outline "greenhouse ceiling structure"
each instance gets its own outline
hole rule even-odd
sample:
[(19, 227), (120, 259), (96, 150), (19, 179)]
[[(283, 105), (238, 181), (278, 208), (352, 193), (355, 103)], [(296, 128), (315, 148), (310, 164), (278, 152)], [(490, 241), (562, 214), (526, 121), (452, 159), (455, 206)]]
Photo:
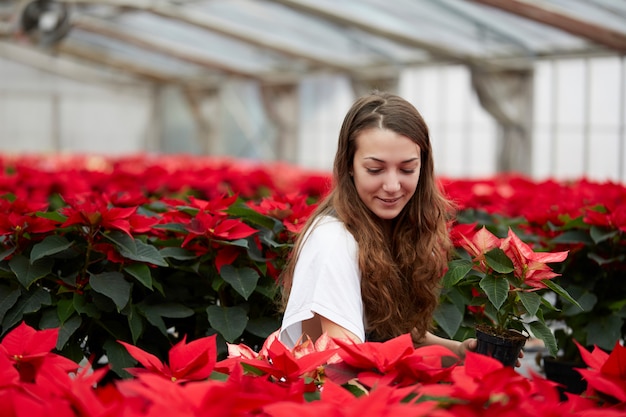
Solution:
[[(507, 161), (507, 155), (524, 154), (529, 98), (524, 88), (512, 88), (528, 79), (536, 59), (582, 56), (626, 55), (626, 2), (617, 0), (26, 0), (22, 1), (0, 0), (0, 57), (72, 78), (124, 77), (157, 83), (179, 85), (209, 94), (229, 79), (237, 78), (256, 81), (271, 94), (279, 110), (287, 108), (294, 86), (304, 77), (319, 73), (345, 74), (351, 79), (357, 92), (380, 86), (393, 90), (400, 70), (407, 67), (451, 63), (468, 66), (480, 101), (503, 129), (503, 141), (511, 145), (501, 159), (501, 169), (516, 169), (515, 161)], [(268, 109), (279, 127), (289, 116), (275, 109)], [(288, 139), (283, 138), (284, 158), (289, 159)]]
[[(2, 54), (37, 65), (36, 59), (27, 54), (34, 51), (60, 59), (90, 62), (97, 68), (107, 67), (160, 82), (173, 82), (210, 87), (219, 84), (224, 77), (244, 77), (271, 84), (283, 84), (315, 71), (338, 71), (361, 79), (393, 77), (399, 67), (438, 62), (455, 62), (486, 70), (523, 69), (535, 58), (580, 54), (626, 53), (626, 2), (613, 0), (274, 0), (44, 0), (21, 1), (0, 0), (0, 15), (2, 19)], [(42, 56), (40, 65), (48, 65)]]

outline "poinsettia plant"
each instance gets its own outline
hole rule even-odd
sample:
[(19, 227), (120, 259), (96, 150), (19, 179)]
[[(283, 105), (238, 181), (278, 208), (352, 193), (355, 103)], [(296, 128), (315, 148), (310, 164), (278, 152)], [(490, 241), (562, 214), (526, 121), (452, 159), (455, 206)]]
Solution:
[(564, 261), (568, 255), (567, 251), (552, 252), (536, 251), (529, 245), (521, 240), (511, 227), (506, 236), (501, 238), (492, 233), (484, 226), (477, 228), (475, 224), (459, 224), (452, 231), (453, 240), (458, 248), (457, 257), (449, 262), (449, 268), (443, 279), (444, 294), (443, 299), (444, 304), (437, 313), (438, 324), (451, 336), (455, 335), (461, 325), (466, 312), (470, 312), (475, 324), (487, 324), (492, 326), (494, 335), (502, 336), (511, 329), (527, 334), (531, 334), (542, 340), (552, 355), (556, 354), (558, 349), (553, 331), (547, 326), (544, 316), (544, 311), (555, 309), (548, 298), (550, 294), (557, 294), (570, 300), (574, 304), (578, 303), (564, 289), (553, 280), (558, 274), (552, 269), (551, 264), (557, 264)]

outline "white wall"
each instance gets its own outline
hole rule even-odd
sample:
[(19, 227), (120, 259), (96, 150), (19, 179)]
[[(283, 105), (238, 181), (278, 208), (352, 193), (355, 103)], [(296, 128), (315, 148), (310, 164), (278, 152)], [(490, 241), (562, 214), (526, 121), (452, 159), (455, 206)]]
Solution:
[(152, 97), (149, 89), (138, 87), (121, 87), (113, 85), (96, 85), (77, 82), (14, 62), (0, 59), (0, 151), (7, 153), (31, 153), (68, 152), (114, 154), (132, 153), (145, 149), (149, 127)]

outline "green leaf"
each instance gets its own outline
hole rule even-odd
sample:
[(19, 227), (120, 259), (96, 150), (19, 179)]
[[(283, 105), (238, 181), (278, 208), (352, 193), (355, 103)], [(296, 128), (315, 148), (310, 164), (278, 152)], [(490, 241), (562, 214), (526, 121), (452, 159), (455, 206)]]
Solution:
[(144, 322), (139, 312), (137, 306), (131, 305), (130, 311), (127, 316), (128, 323), (132, 338), (133, 344), (136, 344), (139, 338), (143, 332), (144, 326)]
[(1, 251), (0, 252), (0, 260), (4, 260), (5, 259), (9, 256), (13, 254), (16, 250), (17, 248), (15, 247), (11, 247), (5, 250)]
[(598, 244), (606, 240), (617, 236), (620, 232), (618, 229), (610, 230), (596, 226), (592, 226), (590, 230), (590, 236), (594, 243)]
[(82, 323), (82, 319), (79, 315), (75, 314), (68, 319), (64, 322), (60, 326), (57, 340), (56, 349), (62, 350), (72, 335), (78, 330)]
[(30, 256), (30, 262), (33, 263), (38, 260), (42, 258), (56, 254), (63, 251), (67, 249), (74, 244), (61, 236), (55, 235), (48, 235), (44, 240), (39, 243), (35, 244), (32, 249)]
[(485, 257), (487, 265), (495, 271), (503, 274), (507, 274), (514, 271), (514, 266), (511, 260), (505, 253), (501, 248), (495, 248), (485, 253)]
[(48, 212), (37, 212), (35, 213), (37, 217), (43, 218), (55, 221), (62, 223), (66, 221), (67, 217), (62, 215), (57, 211), (50, 211)]
[(496, 309), (500, 309), (507, 297), (509, 288), (509, 283), (507, 279), (503, 277), (498, 278), (491, 275), (487, 275), (480, 281), (479, 285), (483, 290), (486, 294), (488, 298), (491, 303)]
[(93, 290), (111, 299), (115, 304), (119, 312), (129, 303), (132, 285), (125, 279), (123, 274), (119, 272), (106, 272), (99, 274), (91, 274), (89, 282)]
[(585, 327), (587, 335), (586, 345), (596, 345), (601, 348), (610, 351), (614, 349), (616, 343), (621, 337), (621, 329), (624, 324), (624, 320), (616, 315), (610, 315), (603, 317), (594, 317)]
[(123, 268), (123, 270), (133, 277), (148, 289), (152, 289), (152, 278), (150, 269), (147, 264), (139, 263), (133, 263), (135, 264), (128, 265)]
[(195, 253), (179, 247), (166, 247), (159, 251), (162, 257), (166, 258), (170, 258), (182, 261), (195, 259), (198, 257)]
[(157, 315), (161, 317), (176, 318), (183, 318), (192, 316), (194, 314), (194, 310), (182, 304), (173, 302), (166, 302), (159, 304), (151, 304), (153, 305), (142, 303), (140, 306), (142, 311), (147, 314), (151, 314)]
[(279, 328), (281, 323), (277, 319), (270, 317), (260, 317), (249, 320), (245, 330), (254, 335), (265, 339), (269, 336)]
[(76, 312), (73, 301), (72, 299), (60, 299), (57, 303), (57, 316), (60, 322), (63, 323)]
[(257, 285), (259, 278), (258, 272), (251, 268), (246, 267), (242, 268), (236, 268), (231, 265), (226, 265), (221, 268), (221, 277), (246, 300), (248, 300), (249, 296), (253, 293)]
[(251, 208), (244, 204), (234, 204), (225, 211), (229, 214), (235, 217), (240, 218), (248, 223), (255, 225), (260, 226), (267, 229), (272, 230), (278, 225), (282, 225), (282, 223), (275, 219), (264, 215)]
[(463, 312), (459, 310), (456, 306), (450, 303), (441, 303), (434, 313), (434, 319), (444, 332), (451, 338), (456, 334), (463, 320)]
[(458, 283), (462, 279), (465, 277), (468, 272), (472, 269), (473, 265), (471, 261), (464, 259), (457, 259), (451, 260), (448, 264), (448, 270), (444, 276), (442, 283), (444, 288), (450, 288)]
[(87, 301), (85, 296), (80, 294), (75, 293), (73, 296), (73, 304), (75, 309), (79, 314), (83, 314), (87, 316), (92, 318), (99, 319), (101, 315), (101, 311), (92, 303)]
[(126, 234), (121, 232), (111, 232), (111, 233), (103, 235), (115, 244), (123, 257), (137, 261), (150, 263), (154, 265), (167, 267), (168, 264), (160, 253), (156, 247), (145, 243), (138, 239), (134, 239)]
[(106, 353), (106, 357), (111, 368), (116, 374), (122, 378), (129, 378), (132, 376), (124, 369), (130, 368), (135, 366), (137, 362), (128, 352), (124, 346), (111, 339), (107, 339), (103, 344), (103, 348)]
[(556, 356), (558, 352), (558, 348), (557, 343), (555, 337), (553, 333), (545, 324), (538, 321), (534, 321), (528, 324), (534, 336), (543, 341), (545, 346), (548, 350), (551, 356)]
[(15, 305), (21, 294), (20, 288), (12, 288), (6, 285), (0, 285), (0, 324), (4, 319), (5, 314)]
[(541, 296), (535, 292), (527, 292), (519, 291), (518, 295), (525, 309), (530, 316), (535, 316), (541, 304)]
[(217, 331), (230, 343), (234, 343), (235, 339), (241, 335), (245, 329), (248, 321), (246, 310), (240, 306), (226, 307), (211, 305), (206, 309), (211, 327)]
[(27, 289), (36, 281), (46, 276), (51, 273), (53, 265), (53, 259), (44, 259), (31, 263), (27, 257), (20, 254), (12, 258), (9, 262), (9, 266), (10, 268), (16, 276), (19, 282)]
[(49, 291), (40, 287), (34, 287), (22, 294), (18, 301), (6, 314), (2, 323), (2, 332), (5, 332), (16, 324), (23, 320), (23, 315), (36, 312), (42, 309), (42, 306), (52, 304), (52, 299)]
[(545, 284), (548, 288), (564, 298), (571, 303), (576, 306), (582, 311), (584, 310), (581, 305), (575, 300), (571, 296), (565, 289), (552, 280), (548, 279), (543, 279), (545, 280), (540, 281)]
[(550, 241), (554, 244), (582, 244), (586, 246), (590, 246), (593, 245), (593, 241), (590, 237), (589, 234), (582, 230), (569, 230), (556, 237)]

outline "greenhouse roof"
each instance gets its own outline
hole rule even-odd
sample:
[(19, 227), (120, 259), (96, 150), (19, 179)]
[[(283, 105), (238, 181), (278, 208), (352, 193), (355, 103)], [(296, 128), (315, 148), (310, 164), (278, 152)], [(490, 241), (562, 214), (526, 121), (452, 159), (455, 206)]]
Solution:
[(43, 68), (70, 71), (77, 66), (159, 82), (172, 82), (211, 88), (227, 78), (237, 77), (275, 84), (295, 82), (303, 76), (323, 72), (338, 72), (365, 79), (391, 77), (404, 67), (437, 63), (457, 63), (491, 69), (524, 68), (538, 58), (611, 54), (623, 55), (626, 51), (626, 2), (610, 0), (55, 0), (12, 1), (0, 0), (0, 56)]

